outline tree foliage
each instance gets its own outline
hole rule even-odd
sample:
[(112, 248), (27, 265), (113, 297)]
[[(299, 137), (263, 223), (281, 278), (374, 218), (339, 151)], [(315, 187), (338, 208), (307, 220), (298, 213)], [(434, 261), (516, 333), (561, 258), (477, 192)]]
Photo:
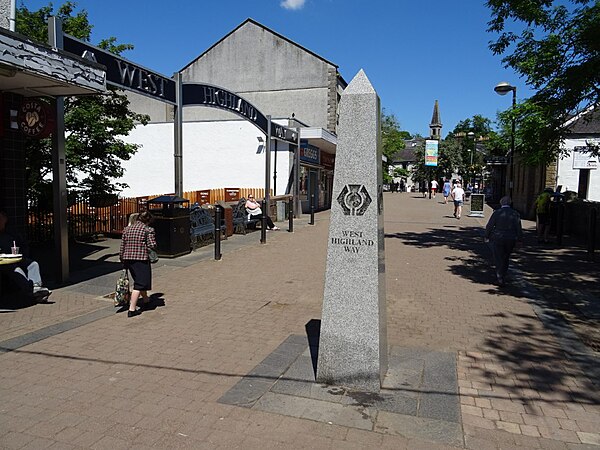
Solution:
[(424, 145), (416, 146), (415, 151), (416, 163), (413, 169), (413, 179), (427, 182), (433, 179), (440, 180), (444, 178), (451, 178), (455, 173), (466, 179), (478, 177), (483, 173), (485, 165), (484, 160), (485, 155), (507, 156), (509, 146), (503, 134), (496, 133), (492, 128), (492, 121), (480, 115), (475, 116), (459, 121), (453, 130), (445, 138), (439, 142), (438, 167), (432, 167), (424, 166)]
[(411, 138), (411, 134), (409, 132), (400, 130), (400, 124), (394, 114), (387, 115), (384, 110), (382, 114), (381, 126), (382, 130), (382, 153), (387, 157), (387, 163), (384, 162), (383, 173), (384, 183), (390, 183), (392, 178), (389, 172), (389, 165), (393, 160), (396, 154), (405, 149), (405, 140)]
[[(544, 162), (556, 157), (560, 151), (560, 143), (568, 132), (563, 125), (569, 118), (585, 109), (600, 106), (600, 3), (596, 0), (487, 0), (487, 6), (492, 10), (488, 31), (497, 34), (497, 39), (489, 45), (494, 54), (504, 55), (503, 63), (524, 77), (528, 85), (537, 92), (512, 113), (516, 116), (501, 119), (517, 120), (519, 131), (517, 150), (531, 162)], [(548, 128), (541, 131), (541, 125)]]
[[(122, 140), (134, 127), (136, 123), (147, 124), (148, 116), (136, 114), (130, 111), (128, 98), (111, 88), (106, 95), (71, 97), (65, 98), (65, 116), (67, 180), (70, 193), (80, 193), (89, 196), (97, 194), (114, 194), (128, 185), (115, 181), (123, 175), (122, 161), (130, 159), (140, 145), (127, 143)], [(62, 19), (64, 32), (85, 41), (89, 41), (92, 28), (85, 10), (75, 13), (76, 3), (68, 1), (54, 13), (52, 4), (32, 12), (22, 5), (17, 12), (16, 23), (17, 31), (36, 41), (47, 42), (47, 20), (53, 14)], [(28, 193), (31, 198), (45, 197), (51, 191), (47, 177), (51, 170), (51, 143), (49, 139), (43, 140), (29, 140), (27, 147), (27, 165)], [(98, 46), (117, 55), (134, 47), (128, 44), (118, 44), (114, 36), (100, 42)]]

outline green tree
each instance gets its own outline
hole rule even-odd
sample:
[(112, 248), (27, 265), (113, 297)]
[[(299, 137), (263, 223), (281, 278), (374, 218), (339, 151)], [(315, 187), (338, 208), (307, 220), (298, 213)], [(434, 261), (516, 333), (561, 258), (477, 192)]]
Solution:
[(491, 120), (480, 115), (475, 115), (471, 118), (468, 118), (459, 122), (451, 133), (452, 135), (456, 135), (459, 133), (464, 133), (473, 132), (477, 136), (485, 136), (489, 135), (492, 131), (492, 122)]
[[(134, 113), (129, 110), (129, 100), (114, 89), (109, 89), (106, 95), (71, 97), (65, 99), (65, 115), (67, 180), (70, 193), (79, 193), (89, 197), (100, 194), (114, 194), (128, 185), (115, 181), (123, 175), (122, 161), (130, 159), (140, 146), (136, 144), (125, 143), (122, 139), (135, 127), (136, 123), (146, 124), (150, 120), (147, 116)], [(89, 41), (92, 28), (85, 10), (75, 13), (76, 3), (68, 1), (53, 14), (53, 4), (32, 12), (23, 5), (17, 11), (16, 30), (36, 41), (47, 42), (47, 20), (52, 14), (62, 19), (63, 29), (66, 33), (85, 41)], [(27, 147), (27, 164), (28, 194), (30, 198), (47, 197), (51, 189), (47, 176), (51, 171), (51, 143), (49, 139), (29, 141)], [(112, 37), (98, 43), (99, 47), (118, 55), (124, 51), (134, 48), (128, 44), (117, 44), (116, 39)]]
[[(528, 85), (536, 91), (533, 96), (513, 111), (504, 115), (503, 120), (516, 120), (519, 129), (516, 150), (524, 155), (529, 162), (547, 162), (560, 154), (560, 143), (569, 131), (563, 127), (568, 118), (590, 107), (597, 107), (600, 103), (600, 3), (596, 0), (488, 0), (486, 4), (492, 10), (488, 31), (498, 35), (496, 40), (489, 45), (494, 54), (505, 55), (502, 61), (506, 67), (510, 67), (525, 78)], [(540, 126), (548, 128), (540, 131)]]
[(382, 153), (387, 157), (387, 163), (383, 161), (383, 175), (384, 183), (389, 183), (392, 181), (392, 177), (389, 173), (389, 164), (393, 161), (396, 154), (405, 149), (405, 140), (411, 138), (410, 132), (400, 130), (400, 124), (394, 114), (387, 115), (383, 109), (381, 122), (382, 134)]

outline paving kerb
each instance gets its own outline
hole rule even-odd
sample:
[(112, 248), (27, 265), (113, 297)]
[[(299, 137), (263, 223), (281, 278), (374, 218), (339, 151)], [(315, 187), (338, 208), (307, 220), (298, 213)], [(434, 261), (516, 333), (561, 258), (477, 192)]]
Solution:
[[(269, 234), (269, 244), (239, 248), (234, 259), (224, 255), (223, 261), (204, 260), (163, 273), (156, 271), (155, 286), (167, 305), (132, 319), (119, 315), (98, 320), (0, 355), (0, 445), (19, 448), (36, 442), (88, 448), (141, 446), (211, 448), (239, 446), (246, 448), (343, 448), (354, 447), (435, 448), (433, 444), (400, 435), (390, 435), (220, 404), (215, 401), (292, 334), (303, 335), (306, 322), (320, 317), (327, 234), (328, 213), (319, 213), (314, 226), (301, 227), (292, 234), (282, 232)], [(412, 194), (385, 194), (389, 344), (457, 353), (462, 422), (467, 448), (504, 448), (508, 447), (557, 448), (597, 443), (600, 418), (596, 384), (570, 358), (518, 290), (499, 290), (492, 284), (481, 238), (481, 221), (464, 217), (459, 221), (452, 218), (450, 206)], [(32, 321), (46, 321), (43, 309)], [(88, 298), (66, 290), (60, 295)], [(60, 301), (44, 308), (60, 308)]]

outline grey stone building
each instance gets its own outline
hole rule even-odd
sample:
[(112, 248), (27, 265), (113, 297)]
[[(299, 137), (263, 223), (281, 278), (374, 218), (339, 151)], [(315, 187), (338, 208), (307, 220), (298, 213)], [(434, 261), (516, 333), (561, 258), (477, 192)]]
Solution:
[[(184, 81), (197, 81), (224, 86), (242, 96), (267, 114), (277, 117), (289, 117), (293, 114), (311, 127), (320, 127), (332, 132), (336, 132), (337, 108), (340, 95), (346, 84), (338, 71), (338, 66), (296, 43), (251, 19), (248, 19), (229, 33), (181, 70)], [(192, 120), (203, 117), (207, 110), (200, 108), (191, 108), (188, 112), (188, 118)]]
[[(196, 82), (221, 86), (243, 97), (264, 113), (276, 118), (289, 118), (293, 116), (309, 127), (320, 127), (332, 133), (336, 132), (337, 112), (340, 95), (347, 84), (338, 71), (338, 66), (333, 63), (252, 19), (247, 19), (179, 71), (182, 75), (183, 82)], [(132, 109), (149, 114), (152, 122), (167, 122), (173, 120), (172, 107), (129, 93)], [(217, 120), (232, 120), (236, 118), (228, 113), (202, 107), (186, 107), (184, 111), (184, 121)]]
[[(282, 35), (251, 19), (247, 19), (180, 70), (183, 83), (198, 83), (219, 86), (240, 96), (278, 123), (292, 127), (299, 127), (302, 144), (300, 152), (300, 198), (306, 211), (311, 197), (317, 200), (316, 209), (329, 208), (335, 156), (337, 118), (340, 95), (347, 83), (340, 74), (337, 65)], [(239, 117), (227, 111), (201, 106), (187, 106), (183, 108), (184, 140), (184, 191), (219, 188), (217, 183), (236, 184), (241, 187), (259, 187), (264, 185), (261, 157), (256, 151), (257, 137)], [(173, 107), (133, 94), (128, 94), (133, 111), (150, 115), (150, 125), (136, 129), (135, 136), (143, 146), (138, 155), (125, 165), (130, 190), (125, 195), (140, 195), (145, 180), (136, 178), (141, 169), (152, 170), (145, 155), (158, 154), (158, 147), (166, 149), (171, 143), (153, 135), (160, 124), (167, 124), (173, 121)], [(292, 166), (291, 149), (286, 143), (275, 143), (273, 164), (279, 180), (275, 194), (289, 192)], [(217, 156), (210, 149), (223, 148)], [(237, 129), (225, 124), (239, 122)]]

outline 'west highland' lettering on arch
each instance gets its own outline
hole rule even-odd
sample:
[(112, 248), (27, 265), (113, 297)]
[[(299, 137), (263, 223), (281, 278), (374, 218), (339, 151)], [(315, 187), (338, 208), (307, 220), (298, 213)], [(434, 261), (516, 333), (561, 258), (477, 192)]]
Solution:
[(212, 107), (229, 111), (242, 117), (252, 123), (260, 129), (266, 134), (268, 127), (268, 122), (266, 117), (259, 110), (246, 100), (234, 93), (220, 87), (206, 84), (192, 83), (183, 83), (182, 88), (182, 106), (201, 106)]
[[(203, 106), (216, 108), (229, 111), (244, 118), (257, 127), (266, 134), (268, 134), (268, 121), (266, 116), (261, 113), (258, 109), (246, 100), (238, 95), (221, 87), (212, 85), (196, 83), (183, 83), (182, 88), (182, 106)], [(274, 123), (272, 123), (270, 133), (271, 138), (273, 138), (295, 144), (297, 141), (297, 131)]]
[(241, 115), (250, 121), (256, 121), (258, 117), (257, 110), (249, 103), (235, 94), (231, 92), (218, 88), (204, 85), (202, 89), (204, 96), (203, 105), (208, 106), (218, 106), (224, 109), (229, 109)]

